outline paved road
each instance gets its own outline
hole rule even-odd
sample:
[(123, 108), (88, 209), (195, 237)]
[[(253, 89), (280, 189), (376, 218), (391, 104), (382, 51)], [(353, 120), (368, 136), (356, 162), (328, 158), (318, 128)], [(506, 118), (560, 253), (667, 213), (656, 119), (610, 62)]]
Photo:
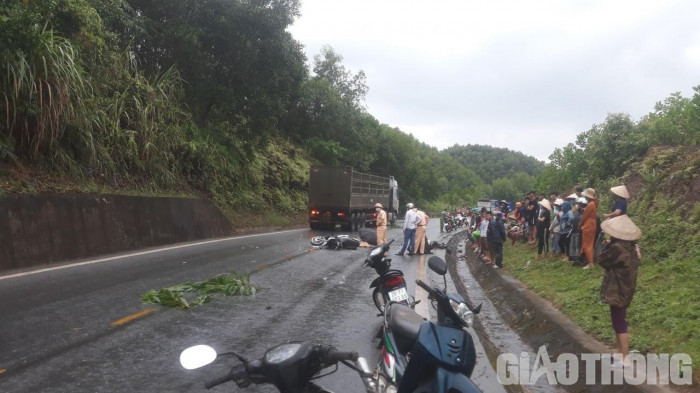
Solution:
[[(309, 239), (318, 232), (304, 229), (244, 237), (124, 257), (27, 275), (0, 278), (0, 373), (0, 392), (73, 392), (204, 391), (202, 381), (226, 371), (225, 359), (201, 370), (185, 371), (178, 364), (179, 353), (188, 346), (207, 342), (220, 352), (235, 350), (252, 358), (261, 356), (268, 347), (287, 340), (312, 340), (332, 344), (341, 349), (359, 351), (374, 365), (378, 357), (372, 339), (380, 322), (370, 296), (369, 284), (375, 277), (373, 270), (361, 267), (367, 250), (310, 250)], [(250, 279), (262, 289), (257, 295), (250, 297), (217, 297), (210, 304), (184, 311), (140, 303), (140, 296), (148, 290), (190, 281), (205, 280), (217, 274), (232, 271), (253, 273)], [(353, 372), (342, 367), (337, 373), (321, 380), (323, 386), (335, 391), (362, 391), (362, 384)], [(412, 293), (419, 258), (395, 257), (393, 266), (403, 270)], [(388, 238), (397, 238), (395, 251), (403, 238), (400, 229), (391, 229)], [(112, 323), (145, 311), (144, 316), (120, 325)], [(438, 227), (435, 219), (427, 232), (435, 237)], [(275, 391), (268, 387), (255, 387), (249, 391)], [(224, 386), (217, 391), (230, 391), (234, 386)]]

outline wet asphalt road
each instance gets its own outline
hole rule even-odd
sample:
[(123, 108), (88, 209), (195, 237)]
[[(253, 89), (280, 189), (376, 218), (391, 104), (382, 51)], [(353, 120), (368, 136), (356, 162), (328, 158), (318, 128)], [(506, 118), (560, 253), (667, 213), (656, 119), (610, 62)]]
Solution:
[[(373, 366), (379, 357), (373, 338), (380, 324), (368, 286), (375, 277), (374, 270), (361, 267), (368, 250), (310, 250), (309, 239), (319, 232), (304, 229), (245, 236), (239, 238), (121, 258), (108, 261), (16, 277), (0, 279), (0, 373), (0, 392), (154, 392), (205, 391), (202, 381), (218, 376), (236, 362), (222, 357), (213, 365), (198, 370), (186, 371), (178, 363), (179, 352), (192, 345), (206, 343), (220, 352), (234, 350), (251, 358), (258, 358), (271, 346), (289, 340), (307, 340), (332, 344), (340, 349), (358, 351)], [(141, 303), (140, 296), (149, 290), (190, 281), (205, 280), (228, 271), (251, 272), (251, 281), (262, 289), (253, 297), (215, 297), (211, 303), (185, 311)], [(338, 372), (319, 381), (320, 385), (339, 392), (363, 392), (363, 384), (354, 372), (341, 366)], [(410, 293), (414, 293), (419, 258), (394, 256), (393, 267), (404, 270)], [(391, 252), (397, 251), (403, 237), (400, 229), (390, 229), (388, 239), (397, 238)], [(118, 326), (114, 322), (144, 310), (152, 310), (149, 314)], [(444, 242), (446, 237), (438, 238), (437, 219), (428, 228), (428, 236)], [(475, 381), (493, 379), (492, 372), (476, 370)], [(211, 391), (238, 390), (230, 382)], [(271, 387), (253, 386), (247, 391), (276, 391)]]

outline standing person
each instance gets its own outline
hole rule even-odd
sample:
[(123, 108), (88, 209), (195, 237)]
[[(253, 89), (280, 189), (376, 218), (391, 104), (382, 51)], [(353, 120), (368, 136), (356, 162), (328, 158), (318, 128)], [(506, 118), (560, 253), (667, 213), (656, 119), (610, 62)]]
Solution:
[(506, 238), (505, 224), (502, 218), (504, 213), (497, 213), (495, 219), (490, 222), (487, 235), (490, 249), (493, 257), (493, 267), (498, 269), (502, 268), (503, 256), (503, 244)]
[(380, 245), (386, 243), (387, 221), (387, 215), (383, 208), (382, 203), (376, 203), (375, 208), (377, 212), (376, 227), (377, 225), (377, 245)]
[(491, 211), (485, 211), (482, 219), (480, 225), (480, 229), (481, 259), (486, 262), (490, 262), (489, 256), (488, 239), (488, 226), (490, 222), (491, 218)]
[(420, 219), (420, 220), (416, 227), (415, 240), (415, 248), (414, 250), (416, 255), (421, 255), (425, 253), (424, 250), (426, 242), (425, 241), (427, 225), (429, 220), (429, 216), (425, 212), (414, 207), (414, 211), (416, 212)]
[(508, 216), (510, 211), (508, 203), (506, 200), (502, 200), (501, 202), (501, 206), (500, 210), (503, 215), (504, 218), (503, 219), (504, 221), (508, 219)]
[[(537, 219), (537, 229), (538, 249), (537, 260), (540, 260), (549, 255), (549, 231), (552, 207), (547, 199), (543, 199), (538, 203), (541, 206), (539, 215)], [(544, 256), (542, 255), (544, 250)]]
[(588, 202), (583, 212), (579, 225), (582, 236), (581, 253), (585, 258), (588, 264), (583, 269), (588, 269), (594, 265), (594, 246), (596, 237), (597, 225), (597, 216), (598, 200), (594, 189), (589, 188), (584, 191), (582, 195)]
[(573, 228), (574, 215), (571, 202), (566, 201), (562, 204), (561, 213), (559, 220), (560, 235), (559, 242), (561, 260), (568, 261), (569, 257), (569, 249), (570, 239)]
[(403, 256), (408, 247), (408, 255), (410, 256), (414, 255), (415, 239), (416, 225), (420, 222), (420, 218), (413, 209), (414, 206), (413, 203), (408, 203), (406, 207), (407, 209), (404, 220), (403, 229), (404, 236), (404, 240), (402, 248), (396, 255)]
[(599, 265), (606, 270), (601, 287), (601, 301), (609, 305), (612, 325), (616, 335), (616, 352), (622, 356), (622, 362), (615, 362), (616, 367), (621, 367), (629, 351), (629, 336), (627, 331), (626, 314), (635, 292), (640, 256), (636, 249), (637, 243), (642, 234), (640, 230), (626, 214), (604, 221), (601, 225), (602, 229), (611, 236), (611, 240), (606, 244), (599, 258)]
[(528, 202), (527, 211), (527, 218), (529, 230), (529, 239), (528, 244), (533, 245), (537, 243), (537, 237), (536, 239), (537, 229), (537, 206), (539, 205), (536, 199), (533, 199)]
[(611, 218), (627, 214), (627, 200), (629, 199), (629, 195), (628, 191), (624, 185), (613, 187), (609, 189), (615, 195), (615, 201), (610, 214), (604, 214), (604, 218)]
[(561, 233), (560, 226), (560, 222), (562, 214), (561, 208), (563, 203), (563, 199), (557, 198), (554, 202), (554, 208), (552, 220), (552, 224), (550, 226), (550, 232), (552, 235), (552, 250), (553, 256), (557, 256), (561, 254), (560, 239)]

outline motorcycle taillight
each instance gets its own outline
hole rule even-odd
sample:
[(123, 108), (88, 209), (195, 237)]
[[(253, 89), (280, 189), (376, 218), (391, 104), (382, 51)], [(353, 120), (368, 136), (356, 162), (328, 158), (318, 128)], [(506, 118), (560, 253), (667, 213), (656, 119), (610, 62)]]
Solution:
[(398, 275), (394, 275), (396, 276), (391, 276), (387, 278), (383, 281), (383, 284), (387, 287), (393, 287), (397, 286), (402, 285), (404, 284), (404, 280), (402, 276)]

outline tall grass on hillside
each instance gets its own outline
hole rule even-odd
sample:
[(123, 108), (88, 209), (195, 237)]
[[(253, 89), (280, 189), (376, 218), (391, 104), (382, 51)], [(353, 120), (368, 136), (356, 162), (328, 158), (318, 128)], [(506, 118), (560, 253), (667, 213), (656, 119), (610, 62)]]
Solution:
[(79, 120), (80, 107), (87, 89), (76, 52), (70, 42), (48, 30), (40, 33), (33, 55), (18, 50), (9, 53), (5, 52), (0, 64), (0, 122), (6, 142), (5, 148), (8, 148), (9, 140), (14, 140), (14, 154), (29, 157), (36, 157), (40, 152), (58, 144), (67, 123)]

